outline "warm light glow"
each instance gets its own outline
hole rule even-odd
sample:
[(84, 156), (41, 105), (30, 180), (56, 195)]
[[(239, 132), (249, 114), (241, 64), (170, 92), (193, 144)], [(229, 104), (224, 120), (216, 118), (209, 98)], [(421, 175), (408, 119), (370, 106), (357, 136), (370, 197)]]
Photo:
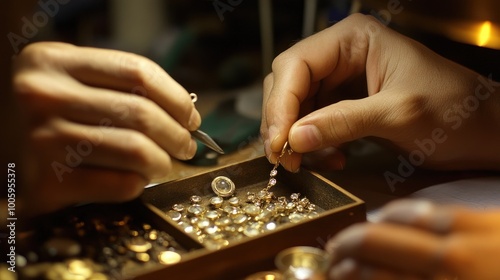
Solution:
[(485, 46), (488, 42), (490, 40), (491, 34), (491, 22), (487, 21), (482, 24), (481, 25), (478, 35), (477, 45), (480, 46)]

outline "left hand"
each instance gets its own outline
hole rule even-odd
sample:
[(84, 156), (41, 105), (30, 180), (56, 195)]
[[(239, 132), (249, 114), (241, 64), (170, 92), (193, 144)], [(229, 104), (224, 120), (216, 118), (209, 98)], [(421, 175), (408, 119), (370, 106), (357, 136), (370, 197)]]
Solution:
[(333, 256), (333, 265), (329, 274), (330, 279), (340, 280), (349, 279), (456, 279), (464, 280), (471, 279), (500, 279), (499, 254), (500, 256), (500, 209), (480, 211), (459, 207), (434, 205), (425, 201), (402, 200), (391, 203), (382, 209), (380, 222), (355, 225), (344, 230), (328, 242), (326, 248)]

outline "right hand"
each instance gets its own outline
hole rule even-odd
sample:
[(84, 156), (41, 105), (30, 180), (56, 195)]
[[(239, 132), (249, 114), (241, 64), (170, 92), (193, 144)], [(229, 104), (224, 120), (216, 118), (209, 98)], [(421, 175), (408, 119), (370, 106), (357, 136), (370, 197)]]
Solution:
[(337, 169), (344, 165), (345, 158), (337, 150), (345, 143), (361, 138), (370, 136), (389, 141), (405, 154), (411, 156), (413, 152), (424, 156), (423, 166), (445, 169), (500, 169), (500, 84), (435, 54), (424, 46), (389, 29), (378, 22), (373, 17), (356, 14), (314, 35), (299, 42), (278, 56), (273, 63), (273, 72), (264, 80), (264, 97), (261, 130), (267, 157), (274, 163), (286, 140), (295, 152), (281, 160), (285, 168), (291, 171), (299, 170), (303, 154), (332, 150), (337, 151), (323, 162), (323, 167)]

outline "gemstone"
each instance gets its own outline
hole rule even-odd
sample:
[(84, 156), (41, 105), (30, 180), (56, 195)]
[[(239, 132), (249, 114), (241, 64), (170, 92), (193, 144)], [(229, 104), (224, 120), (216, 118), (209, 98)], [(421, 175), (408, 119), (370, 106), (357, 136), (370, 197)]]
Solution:
[(258, 214), (255, 218), (257, 221), (268, 221), (272, 216), (272, 212), (271, 212), (267, 210), (264, 210)]
[(275, 185), (276, 185), (277, 181), (275, 178), (271, 178), (269, 181), (268, 186), (272, 186), (271, 187)]
[(207, 227), (210, 226), (211, 223), (210, 222), (208, 219), (200, 219), (197, 223), (198, 228), (202, 229)]
[(190, 197), (190, 201), (195, 204), (199, 204), (201, 201), (201, 197), (197, 195), (194, 195)]
[(231, 206), (227, 205), (229, 206), (225, 206), (223, 210), (227, 213), (230, 214), (234, 215), (239, 213), (240, 212), (239, 208), (234, 206)]
[(248, 220), (248, 216), (244, 214), (238, 214), (233, 217), (233, 222), (236, 224), (241, 224)]
[(193, 233), (195, 232), (195, 228), (193, 226), (189, 225), (188, 225), (184, 227), (184, 231), (187, 233)]
[(158, 260), (160, 264), (167, 265), (174, 264), (180, 261), (181, 260), (181, 256), (179, 253), (171, 251), (163, 251), (158, 254)]
[(248, 204), (244, 206), (243, 209), (244, 212), (249, 215), (254, 216), (258, 215), (260, 212), (260, 208), (258, 206), (250, 204)]
[(81, 260), (73, 259), (74, 260), (70, 260), (67, 264), (67, 270), (70, 274), (65, 276), (69, 276), (72, 275), (77, 276), (82, 278), (80, 279), (86, 279), (92, 275), (93, 274), (93, 270), (88, 263)]
[(178, 221), (180, 220), (182, 216), (181, 213), (178, 212), (173, 210), (171, 210), (167, 212), (167, 216), (171, 218), (174, 221)]
[(185, 207), (181, 204), (175, 204), (172, 206), (172, 210), (181, 212), (184, 211)]
[(142, 237), (135, 237), (127, 240), (126, 240), (125, 244), (128, 249), (134, 252), (139, 253), (145, 252), (152, 248), (152, 244), (146, 240)]
[(218, 218), (219, 216), (218, 212), (213, 210), (209, 211), (205, 214), (205, 217), (212, 220)]
[(269, 222), (265, 224), (264, 227), (265, 230), (270, 231), (274, 230), (278, 227), (277, 226), (276, 222)]
[(216, 207), (220, 207), (221, 206), (223, 202), (223, 198), (218, 196), (214, 197), (212, 197), (210, 201), (211, 204)]
[(228, 201), (231, 205), (236, 206), (239, 204), (239, 198), (237, 197), (231, 197)]
[(251, 192), (248, 192), (247, 195), (247, 201), (253, 201), (255, 197), (255, 193)]
[(276, 169), (272, 169), (274, 170), (271, 170), (270, 175), (272, 177), (276, 176), (278, 172)]
[(249, 237), (253, 237), (259, 234), (261, 229), (261, 225), (257, 223), (251, 223), (253, 224), (249, 224), (244, 227), (243, 234)]
[(299, 222), (305, 218), (305, 215), (304, 215), (300, 213), (293, 213), (289, 215), (290, 222), (293, 223), (297, 223)]
[(318, 212), (313, 211), (308, 214), (308, 218), (312, 219), (319, 216)]
[(199, 215), (203, 213), (205, 209), (200, 205), (196, 204), (192, 205), (188, 207), (188, 212), (195, 215)]
[(206, 228), (205, 227), (205, 232), (210, 235), (216, 234), (216, 233), (220, 231), (219, 227), (217, 226), (210, 226)]
[(299, 193), (292, 193), (290, 196), (291, 199), (294, 200), (298, 200), (298, 199), (300, 195)]
[(268, 192), (264, 190), (262, 190), (257, 193), (257, 197), (260, 199), (264, 199), (268, 194)]
[(216, 225), (221, 226), (225, 226), (231, 224), (231, 219), (228, 217), (224, 217), (217, 219), (215, 222)]
[(214, 179), (211, 184), (213, 191), (219, 196), (223, 197), (227, 197), (231, 196), (234, 192), (235, 190), (235, 186), (233, 182), (228, 178), (224, 176), (219, 176)]
[(136, 256), (136, 260), (140, 261), (138, 262), (143, 262), (145, 263), (149, 261), (150, 259), (150, 258), (149, 254), (145, 253), (137, 253)]
[(148, 235), (147, 237), (148, 239), (153, 241), (157, 239), (158, 237), (158, 232), (155, 230), (151, 230)]

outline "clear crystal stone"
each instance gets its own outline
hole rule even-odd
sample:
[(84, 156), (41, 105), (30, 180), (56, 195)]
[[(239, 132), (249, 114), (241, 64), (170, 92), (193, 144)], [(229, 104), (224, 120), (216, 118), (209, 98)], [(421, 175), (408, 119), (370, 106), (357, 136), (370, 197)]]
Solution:
[(178, 212), (184, 211), (185, 207), (181, 204), (174, 204), (172, 207), (173, 210), (176, 211), (180, 211)]
[(243, 209), (244, 212), (249, 215), (254, 216), (258, 215), (260, 212), (260, 208), (255, 205), (249, 204), (248, 204), (244, 206)]

